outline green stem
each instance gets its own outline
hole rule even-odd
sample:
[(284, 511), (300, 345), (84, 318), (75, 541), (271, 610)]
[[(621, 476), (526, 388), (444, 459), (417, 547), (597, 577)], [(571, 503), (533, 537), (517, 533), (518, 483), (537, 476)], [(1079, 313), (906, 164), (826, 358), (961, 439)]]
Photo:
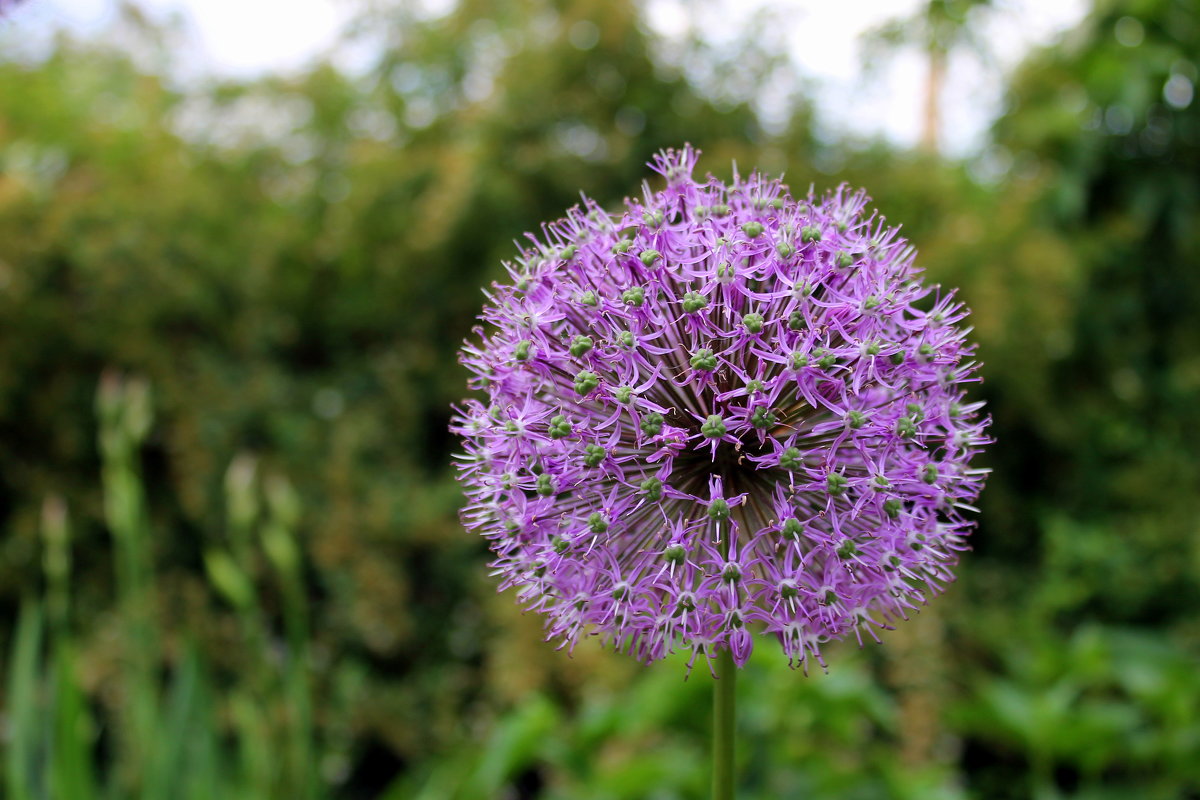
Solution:
[(734, 755), (736, 731), (736, 670), (731, 653), (727, 648), (717, 653), (717, 677), (714, 683), (713, 752), (713, 800), (734, 800), (735, 794), (734, 788), (735, 784)]

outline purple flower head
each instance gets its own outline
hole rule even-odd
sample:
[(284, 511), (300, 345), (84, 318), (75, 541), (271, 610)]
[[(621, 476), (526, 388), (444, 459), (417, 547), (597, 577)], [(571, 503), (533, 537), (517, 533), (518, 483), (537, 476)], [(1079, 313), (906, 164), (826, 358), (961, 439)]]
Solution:
[(977, 379), (963, 322), (967, 312), (951, 293), (921, 285), (912, 247), (865, 206), (869, 198), (846, 188), (796, 201), (783, 183), (756, 175), (732, 183), (692, 179), (697, 150), (662, 152), (651, 165), (667, 184), (611, 215), (589, 200), (543, 230), (509, 267), (513, 284), (493, 287), (476, 343), (467, 343), (461, 357), (487, 401), (467, 400), (452, 423), (466, 444), (459, 471), (469, 498), (462, 519), (489, 539), (503, 588), (513, 587), (523, 603), (548, 615), (548, 635), (571, 648), (581, 637), (598, 634), (615, 647), (649, 662), (682, 647), (707, 657), (726, 647), (744, 665), (759, 633), (776, 637), (793, 666), (821, 660), (820, 645), (852, 634), (861, 642), (943, 589), (972, 525), (963, 516), (981, 490), (985, 471), (969, 464), (987, 440), (979, 404), (964, 400), (964, 384)]

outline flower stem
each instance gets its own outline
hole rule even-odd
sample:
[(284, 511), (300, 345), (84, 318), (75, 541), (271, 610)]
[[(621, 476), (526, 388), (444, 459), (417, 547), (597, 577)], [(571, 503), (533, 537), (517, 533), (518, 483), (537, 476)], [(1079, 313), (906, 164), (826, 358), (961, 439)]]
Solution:
[(717, 677), (714, 683), (713, 728), (713, 800), (735, 800), (734, 758), (736, 731), (736, 670), (731, 653), (727, 648), (717, 653)]

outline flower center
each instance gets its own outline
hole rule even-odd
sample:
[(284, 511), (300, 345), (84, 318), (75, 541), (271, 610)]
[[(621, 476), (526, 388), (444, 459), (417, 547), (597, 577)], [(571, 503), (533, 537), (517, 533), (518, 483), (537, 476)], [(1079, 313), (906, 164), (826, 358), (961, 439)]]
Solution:
[[(690, 448), (680, 453), (675, 462), (673, 473), (682, 481), (700, 480), (706, 485), (709, 476), (718, 476), (728, 485), (745, 485), (750, 481), (767, 479), (769, 471), (763, 471), (749, 460), (747, 456), (759, 456), (770, 452), (770, 446), (752, 439), (734, 444), (725, 440), (720, 441), (712, 453), (709, 448)], [(700, 424), (696, 423), (688, 434), (700, 433)]]

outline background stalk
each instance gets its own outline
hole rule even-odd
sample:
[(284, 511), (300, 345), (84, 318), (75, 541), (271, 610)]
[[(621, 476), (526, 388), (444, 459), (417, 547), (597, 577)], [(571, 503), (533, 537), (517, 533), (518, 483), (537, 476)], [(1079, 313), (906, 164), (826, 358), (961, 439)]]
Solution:
[(727, 648), (717, 654), (717, 677), (714, 682), (713, 729), (713, 800), (733, 800), (735, 796), (734, 787), (734, 759), (736, 728), (736, 670), (731, 653)]

